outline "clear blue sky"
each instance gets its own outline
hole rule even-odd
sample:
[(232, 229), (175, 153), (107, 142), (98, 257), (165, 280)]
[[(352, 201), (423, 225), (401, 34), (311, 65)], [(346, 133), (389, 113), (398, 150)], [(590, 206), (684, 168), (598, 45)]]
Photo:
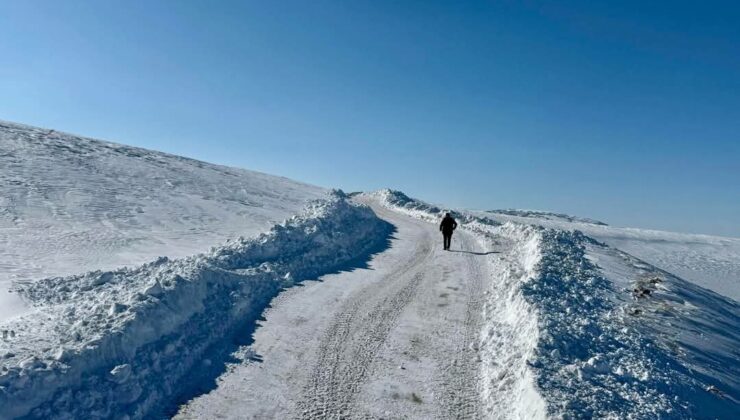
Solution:
[(391, 187), (433, 202), (468, 208), (526, 208), (552, 210), (601, 219), (611, 224), (740, 236), (740, 5), (732, 1), (488, 1), (484, 2), (382, 1), (167, 1), (0, 1), (0, 119), (47, 127), (285, 176), (350, 191)]

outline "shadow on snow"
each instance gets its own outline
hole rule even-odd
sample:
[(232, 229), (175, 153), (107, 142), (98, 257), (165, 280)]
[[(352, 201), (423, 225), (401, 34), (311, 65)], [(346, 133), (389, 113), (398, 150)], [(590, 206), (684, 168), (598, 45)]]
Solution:
[(470, 254), (474, 255), (483, 256), (487, 255), (500, 253), (500, 251), (477, 252), (472, 251), (458, 250), (449, 250), (449, 252), (462, 253)]
[[(256, 309), (245, 317), (245, 321), (228, 336), (217, 342), (206, 352), (200, 363), (191, 370), (183, 380), (181, 384), (183, 391), (174, 395), (161, 406), (161, 415), (170, 418), (176, 415), (181, 406), (196, 398), (217, 388), (217, 380), (222, 374), (226, 373), (230, 365), (246, 363), (260, 363), (264, 360), (263, 356), (255, 353), (245, 347), (254, 343), (254, 336), (257, 329), (266, 321), (264, 313), (273, 306), (269, 303), (286, 288), (282, 288), (274, 295), (268, 298), (260, 304), (253, 305)], [(385, 251), (391, 247), (391, 241), (395, 239), (396, 227), (390, 223), (383, 221), (385, 228), (385, 237), (379, 240), (362, 255), (337, 266), (331, 267), (311, 278), (297, 279), (295, 284), (289, 287), (302, 287), (302, 282), (309, 281), (323, 281), (319, 278), (328, 275), (354, 271), (358, 269), (371, 269), (369, 264), (375, 256)]]

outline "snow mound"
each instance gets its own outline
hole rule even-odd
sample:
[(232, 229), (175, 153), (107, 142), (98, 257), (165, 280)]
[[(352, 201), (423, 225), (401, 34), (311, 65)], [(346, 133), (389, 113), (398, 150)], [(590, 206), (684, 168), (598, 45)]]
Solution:
[(416, 218), (433, 222), (438, 221), (447, 211), (462, 224), (476, 222), (479, 224), (492, 225), (496, 226), (502, 224), (489, 218), (479, 216), (475, 217), (466, 212), (461, 212), (450, 209), (443, 209), (437, 206), (418, 200), (409, 197), (400, 191), (389, 189), (383, 189), (372, 192), (361, 193), (361, 195), (366, 196), (375, 200), (387, 207)]
[(28, 415), (35, 418), (90, 418), (120, 416), (143, 418), (182, 391), (181, 380), (200, 363), (208, 363), (206, 355), (229, 340), (235, 329), (253, 322), (279, 290), (302, 280), (345, 268), (386, 242), (392, 227), (380, 219), (367, 207), (352, 203), (339, 191), (324, 199), (311, 202), (303, 213), (252, 239), (240, 238), (203, 254), (179, 259), (161, 258), (139, 267), (44, 279), (30, 284), (17, 284), (15, 289), (34, 305), (35, 312), (0, 324), (0, 329), (13, 332), (0, 338), (0, 418), (11, 418)]
[(367, 193), (361, 193), (361, 195), (376, 199), (376, 200), (387, 207), (403, 212), (410, 215), (425, 219), (431, 219), (442, 215), (443, 210), (438, 207), (432, 205), (409, 197), (400, 191), (389, 189), (384, 189)]
[[(735, 418), (740, 406), (740, 305), (735, 301), (689, 282), (618, 249), (597, 241), (569, 225), (545, 227), (540, 219), (529, 224), (479, 213), (456, 212), (464, 222), (461, 226), (480, 235), (483, 242), (510, 241), (514, 257), (502, 260), (491, 258), (494, 277), (485, 308), (486, 325), (481, 336), (483, 395), (491, 415), (509, 418), (608, 418)], [(435, 222), (439, 220), (439, 209), (386, 189), (373, 194), (389, 207)], [(596, 232), (604, 227), (590, 224)]]

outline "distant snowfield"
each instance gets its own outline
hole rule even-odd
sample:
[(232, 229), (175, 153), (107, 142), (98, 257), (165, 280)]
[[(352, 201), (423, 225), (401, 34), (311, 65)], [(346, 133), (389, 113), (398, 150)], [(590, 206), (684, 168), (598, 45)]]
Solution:
[(135, 266), (162, 256), (177, 258), (201, 252), (230, 238), (254, 235), (299, 212), (309, 200), (325, 197), (327, 190), (280, 177), (216, 165), (158, 152), (111, 143), (0, 121), (0, 320), (23, 311), (23, 303), (7, 291), (10, 281), (34, 281), (46, 277), (71, 275), (91, 270), (108, 270), (123, 266)]
[(579, 230), (591, 237), (630, 254), (664, 270), (740, 302), (740, 238), (723, 237), (697, 234), (688, 234), (644, 229), (615, 227), (562, 215), (555, 215), (542, 212), (514, 211), (473, 212), (476, 214), (502, 221), (508, 221), (566, 230)]

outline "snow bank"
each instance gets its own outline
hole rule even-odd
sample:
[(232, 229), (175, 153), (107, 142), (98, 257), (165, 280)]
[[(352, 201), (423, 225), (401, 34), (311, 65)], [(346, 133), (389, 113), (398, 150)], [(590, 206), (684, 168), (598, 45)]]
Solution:
[(501, 224), (489, 218), (472, 216), (466, 212), (461, 212), (450, 209), (443, 209), (434, 205), (418, 200), (409, 197), (400, 191), (389, 189), (384, 189), (373, 192), (362, 193), (363, 196), (373, 198), (383, 205), (394, 210), (422, 220), (438, 223), (447, 211), (458, 221), (461, 226), (475, 222), (479, 225), (490, 225), (497, 226)]
[[(578, 230), (550, 228), (509, 221), (503, 224), (485, 215), (457, 213), (463, 227), (479, 234), (482, 241), (508, 241), (513, 250), (511, 259), (491, 260), (494, 276), (485, 308), (485, 325), (481, 345), (483, 392), (491, 416), (505, 418), (685, 418), (736, 418), (740, 407), (740, 305), (735, 301), (686, 281), (624, 252), (594, 240)], [(372, 194), (390, 207), (434, 222), (439, 221), (440, 209), (388, 190)]]
[(490, 257), (493, 278), (484, 306), (484, 324), (481, 336), (481, 366), (483, 397), (490, 418), (541, 419), (546, 417), (546, 406), (538, 388), (529, 361), (533, 358), (539, 341), (538, 314), (536, 307), (526, 300), (521, 291), (521, 285), (531, 280), (536, 275), (536, 267), (541, 258), (539, 245), (540, 235), (537, 230), (529, 226), (507, 223), (499, 227), (479, 226), (474, 225), (487, 249), (492, 249), (495, 244), (503, 238), (512, 245), (510, 256), (495, 261)]
[(420, 219), (430, 221), (434, 221), (439, 219), (443, 215), (444, 211), (438, 207), (432, 205), (409, 197), (400, 191), (388, 189), (383, 189), (377, 191), (365, 193), (361, 193), (361, 196), (369, 197), (376, 200), (381, 204), (386, 207)]
[(252, 239), (241, 238), (196, 256), (173, 260), (162, 258), (139, 267), (42, 280), (32, 284), (18, 284), (16, 290), (35, 306), (35, 312), (0, 325), (4, 332), (0, 339), (0, 419), (28, 415), (35, 418), (95, 418), (112, 416), (142, 418), (181, 390), (178, 383), (191, 369), (209, 361), (205, 355), (231, 337), (235, 329), (256, 319), (271, 299), (283, 287), (339, 269), (366, 255), (388, 238), (391, 226), (376, 217), (369, 208), (349, 202), (340, 191), (325, 199), (311, 203), (303, 213)]
[(624, 253), (597, 242), (579, 232), (543, 229), (541, 244), (541, 257), (535, 278), (522, 285), (524, 296), (538, 308), (540, 337), (536, 355), (531, 362), (537, 376), (538, 384), (553, 416), (566, 418), (579, 417), (612, 418), (732, 418), (738, 411), (740, 364), (736, 355), (740, 344), (740, 309), (736, 302), (684, 281)]

